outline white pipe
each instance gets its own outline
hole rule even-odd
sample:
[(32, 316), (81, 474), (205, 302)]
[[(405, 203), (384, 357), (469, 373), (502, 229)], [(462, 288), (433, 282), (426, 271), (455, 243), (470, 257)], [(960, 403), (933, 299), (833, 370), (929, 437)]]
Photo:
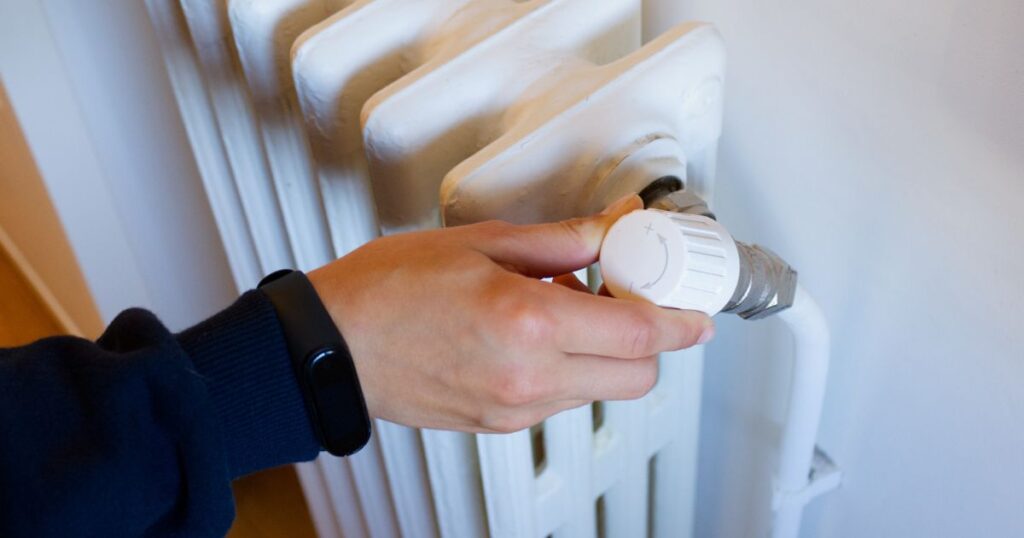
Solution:
[(815, 301), (802, 287), (798, 285), (793, 305), (779, 314), (794, 336), (794, 363), (788, 410), (780, 445), (779, 461), (775, 487), (777, 500), (772, 529), (772, 538), (793, 538), (798, 537), (802, 512), (808, 498), (799, 494), (809, 484), (818, 428), (823, 405), (830, 354), (829, 331), (824, 315)]

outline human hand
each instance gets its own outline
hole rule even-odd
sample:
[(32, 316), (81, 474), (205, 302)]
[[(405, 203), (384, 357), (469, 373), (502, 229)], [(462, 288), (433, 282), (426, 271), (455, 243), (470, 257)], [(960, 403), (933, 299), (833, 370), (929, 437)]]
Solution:
[[(411, 426), (478, 432), (510, 432), (526, 428), (558, 412), (594, 401), (638, 398), (650, 391), (657, 379), (657, 353), (703, 343), (713, 335), (713, 322), (703, 313), (666, 309), (650, 304), (593, 295), (569, 273), (595, 262), (605, 233), (619, 217), (643, 205), (636, 195), (620, 200), (598, 215), (550, 224), (520, 226), (494, 221), (446, 229), (394, 235), (375, 240), (308, 275), (350, 348), (371, 416)], [(562, 274), (551, 284), (539, 278)]]

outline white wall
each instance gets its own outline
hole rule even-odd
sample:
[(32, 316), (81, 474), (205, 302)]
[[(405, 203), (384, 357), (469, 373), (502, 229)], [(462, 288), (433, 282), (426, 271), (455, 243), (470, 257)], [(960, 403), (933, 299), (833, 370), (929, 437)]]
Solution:
[[(731, 52), (716, 210), (738, 237), (768, 244), (792, 262), (825, 308), (833, 327), (835, 353), (820, 441), (847, 472), (843, 488), (811, 506), (805, 521), (804, 537), (1024, 537), (1024, 327), (1016, 314), (1024, 294), (1021, 204), (1024, 200), (1024, 5), (1019, 0), (843, 3), (833, 1), (770, 3), (730, 0), (652, 1), (647, 20), (655, 30), (688, 17), (716, 22)], [(233, 293), (230, 276), (148, 26), (142, 2), (0, 1), (0, 64), (8, 92), (101, 311), (105, 317), (130, 304), (150, 305), (176, 328), (226, 303)], [(730, 538), (761, 535), (767, 515), (773, 422), (781, 413), (789, 359), (782, 327), (773, 321), (749, 323), (723, 319), (707, 359), (697, 536)]]
[(152, 308), (173, 330), (183, 328), (228, 304), (235, 292), (227, 264), (189, 147), (143, 2), (81, 2), (70, 0), (0, 0), (0, 68), (11, 102), (102, 318), (107, 321), (127, 306)]
[(0, 250), (4, 250), (49, 309), (60, 327), (66, 332), (81, 335), (96, 336), (102, 331), (103, 325), (75, 257), (23, 135), (21, 127), (8, 100), (3, 80), (0, 78)]
[[(1024, 48), (1024, 3), (1014, 0), (753, 2), (730, 0), (660, 1), (647, 14), (650, 26), (660, 28), (686, 18), (716, 22), (725, 37), (730, 55), (716, 210), (739, 238), (760, 242), (776, 250), (799, 269), (803, 283), (820, 299), (833, 328), (834, 356), (820, 441), (847, 473), (842, 489), (814, 503), (805, 516), (804, 537), (1024, 537), (1024, 327), (1020, 305), (1024, 292)], [(697, 536), (726, 538), (764, 535), (775, 420), (781, 415), (789, 361), (784, 329), (776, 321), (753, 323), (720, 319), (718, 337), (708, 352), (703, 416)]]

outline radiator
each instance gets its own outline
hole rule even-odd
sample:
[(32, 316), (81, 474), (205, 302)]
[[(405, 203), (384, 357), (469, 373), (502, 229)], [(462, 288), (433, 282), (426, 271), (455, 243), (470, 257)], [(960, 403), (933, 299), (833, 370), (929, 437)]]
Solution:
[[(251, 289), (263, 274), (282, 267), (314, 268), (382, 234), (497, 218), (515, 222), (549, 221), (596, 212), (612, 200), (667, 174), (686, 179), (687, 187), (710, 199), (720, 125), (724, 51), (716, 31), (702, 24), (681, 25), (641, 47), (640, 0), (146, 0), (238, 288)], [(347, 460), (326, 455), (298, 469), (316, 528), (320, 536), (679, 537), (692, 534), (702, 349), (664, 355), (658, 384), (648, 396), (636, 401), (598, 403), (554, 416), (536, 427), (508, 435), (477, 435), (413, 429), (377, 420), (370, 445)]]

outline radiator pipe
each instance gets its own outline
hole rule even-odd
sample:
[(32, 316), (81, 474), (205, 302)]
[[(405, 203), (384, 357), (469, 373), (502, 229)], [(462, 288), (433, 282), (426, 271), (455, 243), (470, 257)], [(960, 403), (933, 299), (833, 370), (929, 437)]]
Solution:
[[(830, 334), (824, 314), (809, 293), (797, 283), (797, 273), (781, 258), (766, 248), (735, 241), (741, 264), (736, 290), (722, 312), (737, 314), (746, 319), (757, 319), (777, 314), (793, 335), (795, 351), (787, 412), (781, 436), (773, 496), (773, 515), (771, 537), (776, 538), (794, 538), (798, 536), (804, 506), (814, 498), (838, 486), (842, 476), (826, 454), (816, 449), (816, 439), (824, 401), (830, 354)], [(676, 177), (666, 176), (654, 181), (640, 193), (647, 208), (716, 218), (702, 198), (685, 189), (683, 181)]]
[[(824, 401), (830, 357), (830, 334), (824, 315), (815, 301), (802, 286), (797, 286), (792, 307), (779, 313), (779, 317), (788, 327), (794, 338), (794, 358), (788, 408), (781, 438), (775, 489), (775, 509), (771, 534), (773, 538), (796, 538), (799, 532), (803, 508), (815, 495), (805, 495), (815, 477), (813, 464), (817, 433)], [(835, 476), (837, 486), (839, 476)]]

